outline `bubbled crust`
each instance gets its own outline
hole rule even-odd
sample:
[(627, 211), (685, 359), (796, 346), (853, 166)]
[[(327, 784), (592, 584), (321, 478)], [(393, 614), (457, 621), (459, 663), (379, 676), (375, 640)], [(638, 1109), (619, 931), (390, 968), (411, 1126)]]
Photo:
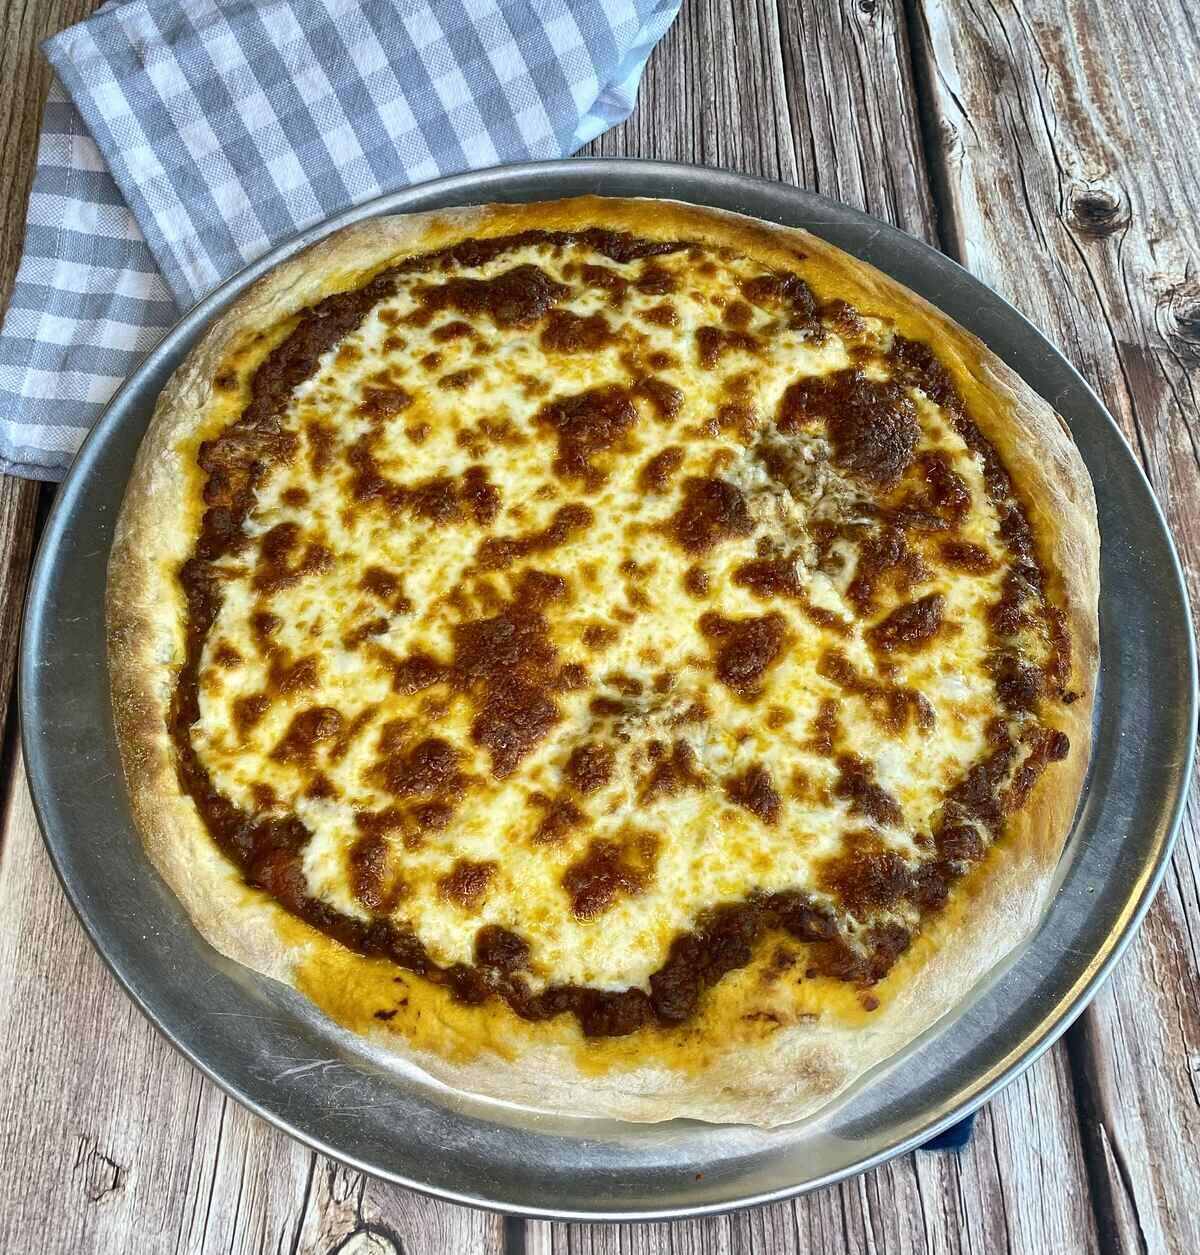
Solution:
[[(108, 594), (109, 647), (115, 717), (134, 814), (154, 863), (211, 945), (257, 970), (298, 986), (344, 1022), (369, 1034), (396, 1060), (414, 1062), (449, 1085), (550, 1110), (637, 1120), (681, 1117), (775, 1125), (810, 1114), (939, 1018), (1032, 929), (1043, 911), (1086, 772), (1097, 660), (1098, 539), (1091, 483), (1074, 444), (1058, 416), (975, 338), (894, 281), (808, 234), (734, 215), (668, 202), (584, 198), (560, 203), (486, 207), (375, 220), (350, 228), (287, 262), (260, 281), (211, 329), (165, 389), (136, 462), (114, 540)], [(864, 312), (883, 315), (907, 338), (934, 343), (975, 424), (998, 452), (1022, 497), (1054, 602), (1067, 606), (1078, 702), (1055, 710), (1055, 724), (1071, 738), (1071, 756), (1041, 779), (1024, 809), (1010, 819), (1004, 841), (955, 888), (950, 905), (875, 990), (881, 1006), (867, 1022), (851, 1014), (813, 1018), (809, 1007), (771, 1005), (775, 1029), (760, 1038), (742, 1027), (748, 1010), (771, 1001), (759, 962), (728, 978), (711, 992), (700, 1019), (652, 1043), (642, 1033), (616, 1042), (583, 1042), (574, 1023), (527, 1024), (498, 1008), (457, 1008), (443, 993), (409, 981), (410, 1003), (424, 1013), (383, 1024), (357, 1018), (349, 991), (363, 997), (381, 976), (377, 962), (349, 954), (246, 884), (215, 847), (175, 774), (166, 719), (173, 682), (183, 652), (183, 607), (175, 573), (189, 551), (199, 514), (196, 449), (223, 421), (214, 381), (231, 344), (249, 329), (277, 323), (334, 291), (356, 287), (395, 257), (529, 229), (566, 230), (598, 225), (652, 239), (702, 238), (786, 270), (803, 254), (805, 276), (820, 297), (840, 297)], [(837, 1005), (840, 990), (823, 991)]]

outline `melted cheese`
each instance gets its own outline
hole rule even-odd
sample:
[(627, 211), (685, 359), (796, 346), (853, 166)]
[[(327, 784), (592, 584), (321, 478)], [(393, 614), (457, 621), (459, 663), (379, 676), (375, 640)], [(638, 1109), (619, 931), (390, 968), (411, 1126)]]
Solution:
[[(568, 289), (554, 309), (605, 323), (610, 339), (591, 351), (557, 352), (544, 347), (545, 318), (518, 327), (444, 308), (423, 320), (421, 289), (441, 278), (412, 273), (295, 389), (282, 423), (299, 438), (299, 454), (266, 474), (244, 527), (252, 544), (222, 559), (223, 599), (202, 656), (200, 718), (191, 739), (217, 787), (246, 811), (297, 815), (312, 834), (302, 861), (309, 892), (351, 917), (370, 917), (347, 868), (362, 819), (396, 804), (377, 771), (384, 725), (403, 719), (407, 746), (435, 736), (457, 749), (467, 782), (447, 824), (405, 844), (398, 831), (386, 834), (390, 872), (403, 887), (388, 912), (410, 925), (438, 964), (471, 963), (477, 929), (494, 923), (530, 943), (530, 984), (575, 983), (611, 990), (648, 983), (675, 937), (714, 904), (796, 887), (837, 907), (821, 868), (844, 851), (847, 831), (866, 829), (910, 864), (921, 860), (947, 791), (987, 751), (986, 724), (996, 712), (986, 609), (998, 599), (1008, 559), (980, 464), (936, 403), (911, 389), (923, 452), (940, 451), (969, 489), (970, 507), (954, 535), (987, 551), (995, 570), (972, 575), (938, 559), (939, 532), (909, 534), (927, 569), (911, 588), (881, 579), (873, 612), (860, 617), (851, 595), (863, 545), (843, 535), (821, 557), (813, 525), (823, 519), (879, 530), (870, 506), (886, 494), (838, 464), (820, 421), (787, 436), (772, 426), (788, 386), (863, 363), (867, 378), (886, 380), (889, 328), (870, 318), (856, 331), (790, 325), (781, 309), (751, 304), (736, 330), (762, 342), (761, 352), (728, 343), (712, 366), (701, 365), (698, 333), (722, 322), (760, 266), (738, 257), (699, 269), (685, 252), (628, 264), (535, 244), (462, 273), (485, 280), (529, 264)], [(498, 613), (529, 568), (562, 577), (567, 594), (542, 610), (560, 663), (585, 667), (587, 683), (553, 693), (558, 719), (505, 776), (473, 734), (478, 701), (449, 682), (406, 693), (393, 684), (394, 661), (419, 654), (449, 664), (457, 625)], [(680, 392), (678, 412), (664, 417), (649, 394), (630, 393), (637, 417), (611, 446), (592, 453), (593, 481), (560, 473), (555, 431), (536, 416), (552, 400), (607, 386), (624, 390), (646, 375)], [(351, 449), (365, 439), (385, 480), (409, 487), (483, 466), (500, 499), (495, 520), (481, 525), (464, 504), (445, 522), (354, 495)], [(785, 643), (751, 697), (733, 692), (716, 674), (714, 640), (699, 624), (705, 614), (732, 620), (782, 616)], [(649, 838), (645, 877), (590, 918), (575, 914), (565, 880), (596, 840), (627, 850), (639, 835)], [(689, 480), (717, 477), (738, 489), (753, 525), (699, 553), (685, 551), (672, 532)], [(871, 820), (840, 792), (834, 757), (814, 747), (814, 727), (825, 701), (836, 701), (841, 746), (866, 762), (902, 812), (899, 822)], [(822, 660), (832, 649), (874, 684), (917, 690), (932, 710), (932, 726), (884, 727), (875, 704), (828, 679)], [(253, 587), (257, 546), (284, 522), (333, 556), (290, 584), (270, 592)], [(922, 648), (881, 657), (867, 633), (899, 605), (935, 592), (943, 596), (945, 626)], [(488, 536), (527, 537), (551, 527), (558, 510), (585, 504), (593, 520), (562, 543), (497, 570), (481, 570), (479, 547)], [(793, 553), (806, 604), (852, 625), (848, 636), (822, 624), (795, 596), (757, 596), (734, 576), (764, 550)], [(270, 690), (270, 661), (253, 619), (264, 611), (278, 618), (271, 647), (316, 665), (313, 685), (274, 694), (256, 723), (237, 717), (238, 702)], [(356, 734), (336, 755), (323, 740), (306, 763), (278, 752), (294, 716), (316, 707), (333, 709)], [(629, 290), (619, 303), (579, 278), (583, 261), (635, 280), (651, 266), (674, 276), (674, 292)], [(585, 743), (609, 747), (615, 766), (604, 786), (584, 795), (564, 774), (570, 755)], [(646, 799), (647, 778), (679, 741), (689, 749), (695, 783)], [(773, 823), (735, 801), (731, 784), (751, 770), (765, 772), (780, 800)], [(443, 888), (461, 862), (495, 865), (483, 891), (464, 902)], [(584, 818), (548, 844), (536, 839), (549, 800), (568, 798)], [(363, 408), (372, 388), (403, 389), (412, 401), (382, 422)], [(673, 446), (682, 461), (657, 492), (647, 486), (646, 461)], [(403, 595), (382, 599), (363, 586), (369, 567), (395, 574)], [(781, 480), (760, 453), (770, 440), (790, 469)], [(890, 495), (922, 485), (916, 459)], [(703, 598), (688, 591), (689, 570), (708, 576)], [(328, 431), (324, 464), (313, 431)], [(331, 785), (311, 795), (316, 772)], [(597, 713), (598, 696), (621, 705)], [(446, 332), (466, 320), (470, 334)]]

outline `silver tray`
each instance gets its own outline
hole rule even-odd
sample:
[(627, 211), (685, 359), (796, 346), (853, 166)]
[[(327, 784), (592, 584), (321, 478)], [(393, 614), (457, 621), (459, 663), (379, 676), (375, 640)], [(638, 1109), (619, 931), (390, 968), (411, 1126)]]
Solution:
[[(829, 1184), (909, 1149), (985, 1102), (1045, 1050), (1087, 1004), (1132, 935), (1162, 876), (1183, 807), (1197, 724), (1195, 656), (1180, 565), (1152, 491), (1112, 419), (1070, 364), (1016, 311), (948, 258), (880, 221), (811, 193), (734, 174), (681, 165), (602, 160), (527, 165), (450, 178), (385, 197), (313, 229), (261, 259), (191, 310), (123, 387), (78, 456), (47, 523), (32, 580), (20, 668), (23, 741), (32, 794), (51, 858), (85, 930), (134, 1001), (174, 1046), (237, 1101), (312, 1147), (370, 1173), (456, 1201), (542, 1217), (639, 1219), (693, 1215), (782, 1198)], [(817, 1119), (771, 1132), (679, 1121), (649, 1126), (548, 1117), (452, 1092), (399, 1072), (293, 992), (220, 957), (205, 944), (145, 858), (131, 820), (114, 742), (104, 658), (103, 591), (112, 528), (134, 454), (159, 391), (207, 325), (269, 267), (340, 227), (374, 215), (482, 202), (553, 198), (584, 193), (678, 198), (806, 227), (904, 282), (979, 335), (1067, 418), (1096, 483), (1102, 536), (1102, 668), (1091, 779), (1062, 863), (1057, 896), (1036, 935), (953, 1014)]]

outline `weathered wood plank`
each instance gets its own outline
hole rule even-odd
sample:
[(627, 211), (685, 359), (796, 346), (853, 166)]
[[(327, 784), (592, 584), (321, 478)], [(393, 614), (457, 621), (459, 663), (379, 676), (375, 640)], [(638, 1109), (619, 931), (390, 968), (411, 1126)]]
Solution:
[(652, 158), (733, 169), (807, 187), (866, 210), (923, 237), (932, 238), (933, 212), (920, 144), (901, 7), (892, 0), (818, 0), (760, 0), (732, 6), (723, 0), (689, 0), (650, 60), (640, 91), (638, 108), (627, 122), (598, 138), (587, 150), (588, 155)]
[[(1035, 0), (993, 5), (964, 0), (938, 0), (926, 8), (917, 47), (940, 140), (939, 183), (946, 205), (947, 243), (971, 269), (1011, 300), (1066, 349), (1121, 423), (1168, 513), (1191, 582), (1193, 607), (1200, 604), (1200, 464), (1196, 402), (1200, 375), (1200, 287), (1197, 283), (1200, 126), (1194, 100), (1200, 39), (1192, 6), (1181, 0), (1104, 6), (1103, 15), (1084, 0)], [(1085, 1104), (1088, 1165), (1101, 1204), (1105, 1244), (1118, 1250), (1195, 1250), (1200, 1243), (1200, 1086), (1200, 942), (1194, 922), (1200, 906), (1200, 834), (1193, 802), (1172, 869), (1139, 937), (1108, 986), (1071, 1033), (1072, 1059)]]
[(295, 1255), (322, 1255), (336, 1251), (341, 1255), (452, 1255), (496, 1255), (504, 1249), (504, 1221), (499, 1217), (431, 1199), (343, 1168), (318, 1155)]
[(1052, 1051), (981, 1112), (970, 1146), (960, 1154), (921, 1152), (889, 1163), (840, 1186), (795, 1201), (726, 1216), (671, 1225), (572, 1225), (531, 1222), (526, 1230), (528, 1255), (702, 1255), (729, 1251), (737, 1255), (805, 1255), (832, 1250), (853, 1255), (907, 1255), (1007, 1251), (1014, 1255), (1089, 1252), (1098, 1248), (1075, 1117), (1071, 1080), (1063, 1054)]

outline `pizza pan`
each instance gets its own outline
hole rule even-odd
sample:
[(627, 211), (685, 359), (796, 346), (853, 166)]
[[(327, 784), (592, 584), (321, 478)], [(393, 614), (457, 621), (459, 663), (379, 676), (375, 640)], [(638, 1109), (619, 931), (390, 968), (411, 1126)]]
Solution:
[[(805, 191), (715, 170), (678, 165), (600, 160), (527, 165), (450, 178), (385, 197), (306, 232), (251, 266), (190, 311), (121, 390), (79, 454), (48, 521), (32, 580), (20, 672), (24, 746), (34, 802), (63, 887), (94, 943), (137, 1005), (180, 1051), (236, 1100), (304, 1142), (361, 1170), (459, 1202), (546, 1217), (637, 1219), (693, 1215), (786, 1197), (831, 1183), (909, 1149), (985, 1101), (1047, 1048), (1087, 1003), (1131, 937), (1163, 873), (1183, 806), (1194, 744), (1197, 705), (1194, 649), (1180, 565), (1152, 491), (1112, 419), (1070, 364), (1015, 310), (943, 255), (880, 221)], [(682, 1121), (646, 1126), (546, 1116), (456, 1093), (388, 1064), (290, 990), (226, 960), (207, 947), (141, 852), (124, 791), (109, 708), (102, 607), (109, 540), (135, 450), (163, 384), (207, 326), (270, 266), (343, 225), (376, 215), (472, 203), (553, 198), (585, 193), (678, 198), (807, 228), (899, 279), (979, 335), (1067, 418), (1096, 484), (1102, 540), (1101, 672), (1092, 773), (1061, 866), (1055, 897), (1037, 933), (954, 1013), (815, 1119), (771, 1132)]]

